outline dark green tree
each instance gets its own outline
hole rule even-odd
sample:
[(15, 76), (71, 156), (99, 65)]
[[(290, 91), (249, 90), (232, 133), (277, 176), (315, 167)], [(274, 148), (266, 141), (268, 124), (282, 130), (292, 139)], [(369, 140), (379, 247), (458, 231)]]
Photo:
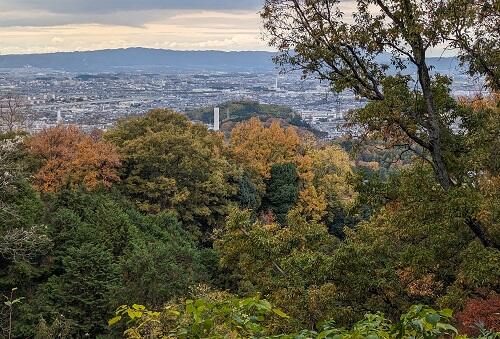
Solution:
[(175, 297), (179, 297), (188, 293), (190, 287), (203, 282), (209, 283), (211, 278), (210, 271), (204, 262), (213, 262), (212, 255), (205, 250), (197, 249), (195, 237), (184, 229), (181, 224), (172, 213), (159, 213), (161, 214), (136, 217), (134, 224), (138, 225), (132, 230), (132, 238), (129, 242), (120, 260), (123, 278), (119, 298), (120, 302), (140, 302), (161, 307), (163, 303)]
[(211, 276), (205, 264), (214, 261), (213, 254), (208, 253), (209, 259), (205, 259), (206, 251), (198, 249), (195, 237), (184, 229), (173, 213), (161, 213), (153, 215), (144, 215), (136, 210), (134, 205), (115, 192), (93, 192), (64, 190), (54, 196), (46, 195), (44, 203), (49, 207), (41, 212), (47, 225), (44, 229), (50, 242), (41, 252), (32, 251), (28, 257), (17, 260), (1, 257), (8, 265), (0, 270), (0, 285), (5, 292), (12, 287), (20, 287), (16, 294), (25, 298), (14, 316), (14, 334), (20, 337), (29, 337), (35, 335), (37, 322), (44, 333), (61, 331), (80, 338), (87, 332), (93, 337), (107, 333), (106, 320), (110, 312), (120, 304), (141, 302), (158, 308), (164, 302), (187, 293), (191, 285), (210, 281)]
[(85, 243), (78, 247), (70, 247), (62, 259), (62, 265), (65, 271), (60, 275), (53, 275), (41, 288), (43, 295), (38, 301), (42, 302), (41, 309), (45, 309), (47, 314), (56, 319), (61, 313), (66, 320), (72, 322), (72, 335), (79, 337), (89, 336), (94, 337), (107, 332), (107, 327), (104, 319), (110, 315), (110, 308), (115, 306), (114, 297), (119, 284), (120, 276), (119, 267), (110, 251), (100, 244)]
[(261, 198), (257, 187), (253, 181), (251, 175), (247, 172), (245, 172), (238, 181), (238, 194), (236, 198), (240, 205), (244, 208), (253, 209), (251, 210), (257, 211), (261, 204)]
[(299, 192), (299, 180), (296, 165), (291, 163), (273, 165), (271, 169), (271, 178), (267, 181), (266, 194), (264, 198), (264, 206), (273, 212), (277, 220), (281, 223), (285, 223), (289, 211), (297, 201)]

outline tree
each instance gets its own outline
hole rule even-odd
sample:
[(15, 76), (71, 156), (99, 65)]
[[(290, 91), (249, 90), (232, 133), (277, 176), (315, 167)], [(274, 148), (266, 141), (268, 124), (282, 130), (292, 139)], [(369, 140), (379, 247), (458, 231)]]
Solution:
[(296, 167), (294, 164), (288, 163), (283, 164), (276, 164), (271, 167), (271, 176), (267, 183), (266, 194), (264, 198), (264, 207), (270, 209), (274, 214), (280, 223), (286, 223), (287, 214), (292, 207), (297, 202), (299, 191), (299, 180)]
[(449, 1), (435, 2), (438, 19), (442, 21), (439, 27), (442, 39), (452, 47), (458, 50), (462, 65), (468, 67), (469, 75), (478, 75), (485, 76), (489, 87), (496, 91), (500, 90), (500, 35), (497, 28), (498, 24), (498, 16), (499, 6), (498, 1), (492, 0), (474, 1), (476, 0), (447, 0)]
[(244, 208), (250, 209), (256, 211), (260, 208), (261, 204), (261, 197), (259, 194), (257, 187), (252, 180), (250, 173), (244, 172), (241, 176), (238, 181), (238, 194), (236, 198), (240, 205)]
[[(303, 206), (310, 192), (307, 183), (311, 180), (312, 172), (306, 152), (313, 147), (315, 142), (312, 135), (302, 134), (294, 127), (281, 127), (280, 122), (275, 119), (268, 127), (255, 117), (248, 121), (237, 124), (231, 134), (229, 152), (232, 161), (239, 165), (244, 174), (246, 188), (255, 187), (256, 192), (252, 194), (252, 199), (259, 203), (263, 198), (263, 203), (270, 203), (269, 198), (278, 200), (285, 197), (278, 197), (278, 195), (286, 192), (277, 187), (281, 185), (273, 180), (271, 175), (274, 167), (276, 171), (275, 180), (280, 167), (294, 166), (298, 177), (294, 185), (300, 191), (300, 195), (306, 198), (302, 200)], [(296, 193), (289, 191), (287, 206), (283, 205), (284, 209), (278, 213), (282, 222), (286, 219), (285, 214), (297, 202)], [(268, 212), (261, 210), (270, 207), (257, 205), (262, 208), (254, 212)], [(311, 204), (303, 208), (304, 212)]]
[(456, 217), (458, 208), (463, 215), (480, 203), (478, 192), (445, 192), (440, 189), (431, 168), (416, 165), (399, 173), (390, 181), (392, 189), (386, 193), (388, 201), (371, 218), (358, 224), (355, 229), (347, 231), (345, 240), (333, 255), (331, 271), (337, 288), (336, 302), (339, 306), (339, 311), (358, 316), (367, 310), (380, 310), (393, 319), (400, 312), (415, 303), (424, 303), (431, 306), (448, 307), (459, 310), (468, 298), (473, 297), (480, 293), (491, 293), (499, 289), (500, 270), (498, 266), (500, 255), (496, 249), (482, 246), (469, 229), (465, 220)]
[(109, 317), (109, 310), (112, 305), (112, 300), (119, 283), (119, 267), (115, 261), (111, 252), (102, 245), (86, 243), (76, 247), (70, 247), (62, 259), (64, 274), (51, 276), (48, 281), (42, 288), (44, 294), (41, 309), (49, 309), (53, 312), (51, 316), (55, 317), (60, 314), (73, 323), (72, 333), (78, 337), (87, 336), (94, 337), (106, 331), (105, 318)]
[[(65, 332), (67, 337), (81, 337), (88, 331), (92, 337), (109, 334), (105, 322), (112, 310), (122, 303), (142, 302), (149, 307), (161, 307), (164, 302), (186, 295), (191, 285), (210, 282), (212, 277), (206, 263), (212, 261), (213, 255), (206, 250), (197, 248), (197, 238), (184, 229), (173, 213), (162, 213), (151, 215), (144, 215), (138, 212), (133, 205), (115, 192), (101, 191), (63, 190), (55, 194), (44, 196), (46, 207), (41, 214), (47, 226), (42, 229), (51, 242), (14, 261), (11, 257), (0, 256), (0, 292), (8, 291), (14, 286), (19, 286), (19, 294), (25, 297), (22, 305), (15, 313), (13, 319), (14, 337), (31, 337), (36, 333), (52, 338)], [(30, 226), (30, 220), (26, 218), (24, 223), (13, 229), (19, 233)], [(20, 253), (24, 248), (15, 248)], [(33, 198), (27, 195), (27, 201)]]
[(100, 140), (96, 141), (89, 135), (73, 126), (58, 125), (56, 127), (44, 130), (32, 136), (27, 142), (30, 153), (40, 160), (40, 167), (34, 178), (36, 187), (40, 190), (46, 192), (56, 192), (64, 188), (74, 189), (81, 186), (91, 190), (102, 187), (108, 188), (115, 182), (119, 181), (118, 170), (120, 163), (120, 159), (113, 146), (106, 142)]
[(143, 211), (154, 212), (169, 210), (178, 212), (180, 219), (188, 225), (200, 227), (204, 230), (210, 229), (226, 214), (230, 198), (237, 192), (230, 180), (233, 176), (233, 169), (223, 154), (225, 150), (222, 135), (208, 131), (205, 126), (191, 123), (186, 117), (168, 110), (152, 110), (145, 116), (121, 121), (114, 130), (109, 131), (105, 137), (117, 147), (123, 160), (121, 175), (123, 182), (123, 192), (131, 198)]
[(0, 235), (0, 256), (1, 256), (8, 260), (17, 261), (34, 259), (48, 252), (53, 244), (50, 239), (46, 234), (46, 230), (41, 226), (33, 226), (30, 228), (16, 228), (3, 231)]
[[(382, 136), (393, 144), (403, 145), (431, 166), (442, 189), (448, 191), (466, 184), (465, 176), (470, 169), (456, 166), (463, 151), (458, 145), (463, 144), (460, 139), (468, 137), (453, 132), (451, 124), (459, 118), (466, 120), (471, 112), (463, 109), (450, 95), (448, 78), (432, 73), (426, 58), (430, 49), (442, 44), (457, 47), (471, 66), (471, 73), (488, 74), (493, 90), (498, 82), (498, 42), (498, 30), (489, 26), (496, 14), (491, 2), (466, 1), (468, 10), (453, 12), (454, 18), (450, 13), (461, 1), (369, 0), (356, 0), (356, 9), (352, 16), (344, 15), (339, 0), (266, 0), (261, 13), (271, 46), (276, 47), (281, 53), (275, 58), (278, 63), (301, 69), (305, 75), (313, 74), (330, 82), (334, 91), (352, 90), (355, 94), (368, 100), (366, 107), (353, 113), (351, 120)], [(487, 233), (475, 214), (466, 217), (470, 229), (486, 247), (500, 248)], [(482, 56), (488, 56), (487, 50), (490, 45), (494, 46), (493, 57), (479, 58), (475, 52), (480, 50)], [(472, 38), (471, 30), (487, 33), (484, 41), (477, 37)], [(384, 60), (389, 55), (392, 68)], [(467, 51), (466, 43), (476, 46)], [(487, 17), (481, 21), (483, 11)], [(457, 25), (461, 28), (461, 32), (456, 32)], [(476, 45), (471, 39), (477, 39)]]
[(21, 95), (14, 93), (10, 93), (0, 97), (0, 131), (9, 132), (7, 133), (15, 132), (21, 130), (26, 127), (29, 120), (29, 115), (30, 111), (28, 103), (25, 100)]
[(0, 214), (6, 221), (8, 215), (11, 220), (16, 216), (15, 213), (5, 200), (7, 199), (6, 195), (15, 191), (20, 178), (21, 178), (24, 167), (21, 160), (24, 155), (24, 148), (23, 150), (24, 138), (20, 135), (0, 135)]
[(464, 309), (457, 315), (457, 319), (461, 332), (472, 336), (475, 335), (479, 335), (481, 331), (488, 330), (499, 332), (500, 330), (500, 315), (498, 311), (500, 308), (500, 297), (498, 294), (494, 294), (486, 298), (477, 298), (468, 300)]
[[(217, 233), (214, 247), (219, 254), (221, 267), (228, 270), (238, 282), (238, 292), (243, 295), (260, 293), (299, 321), (302, 326), (313, 326), (318, 321), (329, 318), (337, 312), (332, 301), (337, 288), (331, 280), (332, 255), (338, 243), (337, 239), (329, 234), (325, 226), (314, 222), (309, 223), (299, 216), (291, 213), (285, 226), (272, 222), (253, 221), (250, 211), (233, 210), (228, 218), (224, 229)], [(284, 329), (291, 325), (277, 323), (276, 328)]]
[[(353, 173), (349, 157), (349, 155), (338, 146), (334, 145), (330, 145), (320, 148), (314, 148), (306, 152), (310, 162), (308, 166), (310, 167), (309, 171), (313, 174), (311, 179), (308, 183), (310, 194), (305, 194), (306, 190), (301, 191), (301, 200), (307, 200), (312, 201), (308, 204), (298, 204), (305, 206), (316, 206), (316, 217), (313, 217), (314, 220), (326, 222), (330, 230), (337, 234), (342, 232), (342, 228), (347, 225), (346, 218), (353, 206), (357, 196), (353, 186), (350, 181)], [(305, 211), (314, 209), (310, 207), (302, 209)]]
[(186, 295), (191, 287), (197, 284), (210, 282), (210, 268), (205, 264), (207, 251), (197, 248), (196, 238), (184, 229), (181, 224), (172, 213), (162, 213), (139, 218), (138, 220), (143, 225), (142, 229), (133, 229), (132, 237), (128, 243), (120, 260), (120, 264), (123, 276), (123, 280), (119, 298), (120, 302), (141, 302), (151, 307), (161, 307), (166, 301)]
[(234, 161), (264, 179), (269, 179), (271, 175), (271, 169), (273, 165), (288, 162), (297, 164), (304, 146), (303, 141), (297, 131), (294, 127), (282, 128), (279, 121), (273, 121), (269, 127), (264, 126), (260, 120), (252, 117), (249, 121), (238, 124), (232, 131), (230, 139), (230, 151)]

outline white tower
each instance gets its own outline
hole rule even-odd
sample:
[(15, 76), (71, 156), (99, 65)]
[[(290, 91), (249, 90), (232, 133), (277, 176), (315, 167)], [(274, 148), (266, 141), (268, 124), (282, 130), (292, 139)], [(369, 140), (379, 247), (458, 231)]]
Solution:
[(214, 110), (214, 123), (213, 127), (214, 131), (219, 131), (220, 127), (220, 121), (219, 114), (220, 116), (220, 111), (219, 107), (215, 107)]
[(61, 112), (59, 109), (57, 112), (57, 124), (63, 123), (62, 122), (62, 117)]
[(279, 77), (277, 74), (275, 82), (275, 90), (278, 91), (279, 91), (279, 85), (278, 83)]

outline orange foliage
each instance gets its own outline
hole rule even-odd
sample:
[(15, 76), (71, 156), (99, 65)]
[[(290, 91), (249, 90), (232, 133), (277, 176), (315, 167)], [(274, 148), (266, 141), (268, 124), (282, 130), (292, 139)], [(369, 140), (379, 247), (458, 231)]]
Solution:
[(299, 151), (302, 145), (301, 139), (296, 129), (292, 127), (282, 128), (278, 121), (273, 121), (267, 129), (260, 120), (255, 117), (246, 122), (240, 123), (232, 130), (230, 143), (233, 158), (245, 167), (254, 171), (264, 178), (269, 179), (271, 167), (275, 164), (284, 163), (293, 163), (297, 164), (300, 157)]
[(88, 135), (76, 127), (60, 125), (56, 127), (44, 130), (32, 136), (28, 142), (30, 153), (42, 159), (42, 166), (35, 175), (35, 185), (37, 189), (47, 192), (55, 192), (65, 188), (73, 189), (81, 185), (89, 189), (94, 189), (98, 187), (109, 187), (114, 182), (119, 180), (118, 171), (120, 160), (118, 154), (111, 145), (98, 139), (95, 133)]
[(484, 326), (487, 330), (491, 330), (496, 332), (500, 331), (500, 295), (493, 295), (486, 299), (471, 299), (467, 302), (465, 308), (457, 316), (457, 320), (459, 324), (459, 329), (461, 333), (464, 333), (470, 336), (475, 336), (479, 335), (479, 330), (478, 325)]
[(484, 97), (481, 93), (472, 97), (459, 97), (458, 100), (460, 104), (471, 107), (475, 111), (486, 109), (498, 109), (498, 104), (500, 100), (500, 93), (492, 93)]
[(417, 275), (415, 271), (411, 268), (408, 267), (403, 269), (398, 270), (396, 273), (400, 280), (402, 285), (406, 286), (406, 292), (414, 296), (426, 297), (433, 296), (437, 294), (442, 290), (443, 284), (435, 279), (435, 274), (431, 273), (427, 273), (422, 276)]
[(311, 185), (307, 185), (300, 191), (299, 196), (299, 200), (295, 209), (294, 210), (303, 216), (315, 221), (319, 221), (323, 218), (326, 213), (326, 210), (328, 206), (324, 193), (318, 192), (315, 186)]

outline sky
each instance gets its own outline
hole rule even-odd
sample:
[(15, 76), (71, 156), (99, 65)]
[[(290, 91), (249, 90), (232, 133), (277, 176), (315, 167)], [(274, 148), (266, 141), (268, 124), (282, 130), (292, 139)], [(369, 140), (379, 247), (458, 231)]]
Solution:
[(0, 54), (17, 54), (83, 50), (94, 50), (107, 48), (146, 47), (185, 50), (269, 50), (262, 38), (261, 22), (258, 13), (264, 0), (0, 0)]
[[(271, 50), (262, 38), (262, 27), (259, 12), (265, 0), (0, 0), (0, 55), (13, 54), (44, 53), (62, 51), (80, 51), (112, 48), (143, 47), (182, 50), (205, 50), (209, 49), (229, 51), (240, 50)], [(355, 0), (341, 0), (341, 9), (347, 14), (352, 13), (355, 8)], [(442, 53), (442, 48), (438, 48), (430, 53), (438, 57)]]

